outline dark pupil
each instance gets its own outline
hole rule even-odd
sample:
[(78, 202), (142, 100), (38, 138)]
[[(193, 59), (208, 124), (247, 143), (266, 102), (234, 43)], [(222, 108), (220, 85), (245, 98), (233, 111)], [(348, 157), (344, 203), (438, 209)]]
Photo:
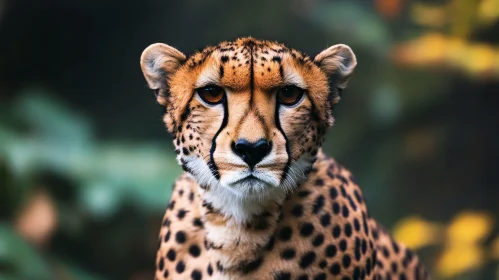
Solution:
[(293, 88), (284, 88), (283, 91), (283, 97), (286, 98), (293, 98), (296, 92), (297, 91)]
[(287, 98), (291, 98), (293, 95), (293, 91), (289, 89), (285, 89), (284, 93), (284, 97)]
[(206, 90), (210, 96), (211, 95), (212, 97), (216, 97), (218, 94), (218, 90), (217, 92), (216, 88), (207, 88)]

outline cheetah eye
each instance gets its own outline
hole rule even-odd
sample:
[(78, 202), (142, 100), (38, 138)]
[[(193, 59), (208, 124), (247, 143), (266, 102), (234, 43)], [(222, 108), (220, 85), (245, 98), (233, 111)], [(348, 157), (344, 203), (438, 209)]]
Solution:
[(295, 105), (301, 98), (304, 94), (305, 90), (296, 86), (290, 85), (283, 87), (278, 90), (277, 97), (280, 103), (289, 106)]
[(218, 86), (213, 85), (209, 85), (204, 87), (196, 89), (197, 94), (201, 97), (202, 100), (211, 105), (219, 104), (222, 100), (225, 95), (225, 93), (224, 89)]

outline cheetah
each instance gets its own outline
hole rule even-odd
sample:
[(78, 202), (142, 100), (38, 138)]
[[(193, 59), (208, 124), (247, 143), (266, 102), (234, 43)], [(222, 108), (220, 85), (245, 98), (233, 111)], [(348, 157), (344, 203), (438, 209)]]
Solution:
[(174, 185), (160, 231), (155, 279), (295, 279), (299, 280), (348, 279), (430, 279), (418, 257), (402, 244), (398, 243), (369, 215), (362, 192), (351, 173), (321, 150), (325, 133), (334, 123), (333, 108), (339, 101), (357, 62), (356, 58), (350, 47), (340, 44), (329, 47), (312, 59), (303, 53), (279, 43), (247, 37), (205, 48), (188, 57), (173, 47), (160, 43), (152, 44), (143, 51), (140, 62), (146, 81), (165, 110), (163, 120), (173, 139), (177, 160), (184, 172)]

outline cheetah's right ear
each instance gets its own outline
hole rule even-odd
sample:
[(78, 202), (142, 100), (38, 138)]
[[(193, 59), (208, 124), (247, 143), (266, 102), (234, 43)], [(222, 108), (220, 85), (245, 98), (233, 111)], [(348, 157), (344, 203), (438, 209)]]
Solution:
[(357, 64), (357, 61), (355, 55), (349, 46), (342, 44), (338, 44), (328, 48), (320, 53), (315, 57), (314, 62), (331, 78), (333, 78), (336, 87), (342, 89), (346, 87), (347, 83)]
[(174, 48), (168, 45), (160, 43), (155, 43), (146, 48), (143, 52), (141, 56), (140, 62), (143, 74), (150, 88), (154, 90), (166, 89), (168, 76), (175, 72), (182, 64), (186, 60), (186, 56), (181, 52)]

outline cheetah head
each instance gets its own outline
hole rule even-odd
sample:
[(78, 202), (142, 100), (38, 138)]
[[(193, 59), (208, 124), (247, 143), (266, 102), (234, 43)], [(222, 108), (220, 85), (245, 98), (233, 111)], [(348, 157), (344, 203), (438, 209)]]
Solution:
[(335, 45), (323, 51), (312, 60), (301, 52), (288, 48), (282, 44), (250, 38), (244, 38), (231, 42), (224, 42), (215, 47), (209, 47), (188, 57), (173, 47), (163, 44), (154, 44), (145, 49), (141, 57), (141, 68), (150, 88), (154, 90), (158, 101), (166, 110), (163, 119), (169, 132), (173, 133), (178, 163), (194, 177), (204, 191), (232, 194), (240, 198), (259, 197), (276, 191), (287, 192), (304, 180), (314, 161), (326, 130), (333, 124), (332, 108), (340, 99), (340, 95), (356, 65), (356, 57), (347, 45)]

